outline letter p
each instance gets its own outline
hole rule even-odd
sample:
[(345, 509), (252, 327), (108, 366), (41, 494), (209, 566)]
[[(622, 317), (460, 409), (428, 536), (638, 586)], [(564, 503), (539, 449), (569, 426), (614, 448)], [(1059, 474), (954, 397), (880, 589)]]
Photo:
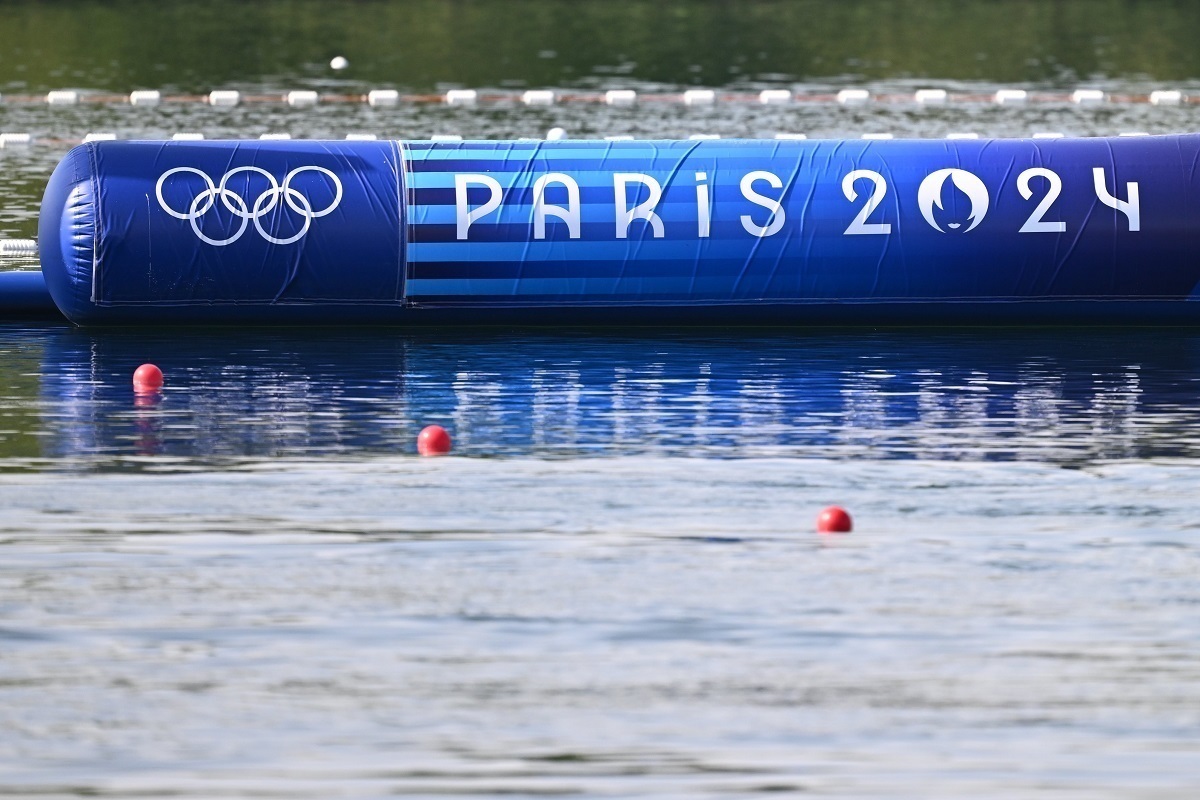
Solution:
[[(502, 188), (497, 180), (485, 174), (455, 174), (455, 183), (457, 240), (466, 240), (471, 225), (479, 219), (497, 210), (501, 204)], [(490, 191), (489, 199), (482, 205), (475, 209), (470, 209), (467, 197), (467, 188), (469, 184), (486, 186)]]

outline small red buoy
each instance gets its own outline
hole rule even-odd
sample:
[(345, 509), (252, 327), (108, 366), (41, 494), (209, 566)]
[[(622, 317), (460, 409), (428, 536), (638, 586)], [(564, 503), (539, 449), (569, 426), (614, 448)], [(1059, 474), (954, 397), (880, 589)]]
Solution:
[(140, 366), (136, 369), (133, 375), (133, 383), (135, 391), (156, 391), (162, 387), (164, 382), (163, 374), (160, 368), (153, 364), (146, 363)]
[(451, 437), (445, 429), (438, 425), (429, 425), (420, 432), (417, 439), (417, 448), (420, 455), (425, 456), (435, 456), (449, 453), (452, 448)]
[(842, 508), (838, 506), (830, 506), (821, 511), (817, 518), (816, 528), (818, 533), (849, 533), (852, 529), (852, 521), (850, 515)]

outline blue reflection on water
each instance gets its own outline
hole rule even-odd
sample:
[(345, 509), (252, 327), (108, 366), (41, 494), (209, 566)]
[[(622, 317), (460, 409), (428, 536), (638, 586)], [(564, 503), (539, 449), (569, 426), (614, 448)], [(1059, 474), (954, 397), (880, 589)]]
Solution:
[[(39, 408), (43, 457), (92, 461), (139, 455), (161, 455), (205, 462), (227, 458), (338, 458), (412, 452), (419, 427), (436, 422), (452, 430), (458, 455), (563, 457), (640, 453), (718, 457), (769, 455), (843, 458), (1046, 459), (1064, 462), (1196, 454), (1198, 334), (1179, 330), (860, 330), (516, 331), (289, 330), (94, 331), (49, 327), (0, 329), (5, 350), (37, 343), (41, 351)], [(135, 397), (129, 376), (145, 360), (159, 364), (168, 378), (161, 396)]]

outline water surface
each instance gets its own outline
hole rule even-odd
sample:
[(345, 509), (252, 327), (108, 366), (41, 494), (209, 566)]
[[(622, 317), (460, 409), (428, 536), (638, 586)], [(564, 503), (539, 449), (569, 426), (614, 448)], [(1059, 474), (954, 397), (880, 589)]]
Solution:
[[(738, 796), (772, 790), (835, 797), (921, 796), (1187, 797), (1198, 779), (1198, 589), (1196, 334), (1172, 330), (447, 332), (108, 332), (12, 327), (0, 331), (3, 420), (0, 535), (0, 787), (11, 796), (351, 797), (418, 796)], [(431, 461), (413, 456), (414, 433), (431, 421), (453, 431), (456, 455)], [(853, 510), (857, 532), (830, 540), (811, 533), (815, 512), (834, 501)], [(135, 396), (127, 376), (147, 357), (164, 366), (168, 383), (161, 395)]]
[[(1190, 798), (1200, 783), (1200, 523), (1194, 498), (1200, 493), (1200, 333), (1185, 329), (223, 330), (77, 330), (65, 324), (0, 323), (0, 795), (13, 797), (354, 798), (425, 796), (744, 797), (767, 792), (830, 798)], [(383, 87), (426, 93), (450, 88), (679, 91), (700, 84), (743, 93), (776, 86), (812, 93), (859, 85), (884, 93), (933, 86), (982, 97), (1008, 85), (1062, 93), (1086, 84), (1118, 93), (1200, 88), (1192, 5), (1167, 2), (434, 2), (327, 4), (302, 1), (253, 3), (11, 2), (0, 5), (0, 93), (241, 90), (264, 95), (301, 87), (348, 94)], [(267, 103), (240, 106), (0, 103), (0, 130), (35, 133), (33, 147), (0, 150), (0, 236), (34, 236), (42, 186), (57, 160), (89, 130), (150, 139), (185, 130), (241, 139), (283, 130), (302, 137), (542, 136), (553, 125), (574, 136), (863, 135), (1167, 133), (1195, 129), (1193, 107), (1043, 103), (1001, 107), (981, 100), (923, 109), (911, 104), (606, 108), (585, 102), (554, 107), (326, 104), (305, 111)], [(831, 502), (850, 509), (857, 529), (847, 537), (816, 537), (812, 521)], [(418, 459), (414, 437), (430, 422), (452, 431), (454, 456)], [(136, 396), (129, 375), (146, 360), (167, 372), (162, 393)], [(327, 69), (337, 53), (352, 61), (344, 74)]]

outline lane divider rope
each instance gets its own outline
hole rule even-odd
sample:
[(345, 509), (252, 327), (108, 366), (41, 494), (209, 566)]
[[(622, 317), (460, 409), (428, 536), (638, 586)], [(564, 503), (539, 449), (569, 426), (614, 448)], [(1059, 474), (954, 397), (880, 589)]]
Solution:
[[(112, 132), (89, 132), (80, 138), (36, 137), (28, 133), (0, 133), (0, 149), (22, 149), (33, 145), (67, 147), (89, 142), (108, 141), (124, 138)], [(572, 137), (566, 129), (554, 126), (542, 137), (522, 137), (516, 140), (526, 142), (597, 138), (607, 141), (635, 141), (637, 137), (626, 134), (607, 135), (600, 137)], [(726, 138), (742, 138), (788, 140), (805, 140), (811, 137), (804, 133), (778, 132), (768, 136), (738, 137), (727, 137), (717, 134), (697, 132), (684, 137), (690, 140), (710, 140)], [(427, 137), (413, 136), (399, 137), (406, 140), (444, 142), (457, 142), (465, 140), (463, 135), (455, 133), (437, 133)], [(858, 136), (826, 137), (831, 138), (858, 138), (864, 140), (888, 140), (899, 138), (893, 132), (864, 132)], [(986, 138), (977, 132), (955, 131), (935, 138), (951, 140), (969, 140)], [(262, 140), (303, 140), (311, 137), (295, 136), (287, 132), (264, 132), (257, 137)], [(369, 132), (353, 132), (345, 134), (344, 139), (351, 141), (371, 141), (388, 138)], [(201, 141), (207, 138), (202, 132), (175, 132), (169, 139), (176, 141)], [(1066, 138), (1067, 134), (1060, 132), (1034, 132), (1025, 137), (985, 137), (990, 138), (1020, 138), (1049, 139)], [(1148, 136), (1152, 134), (1144, 131), (1124, 131), (1113, 134), (1120, 137)], [(143, 139), (147, 137), (135, 136), (129, 139)], [(936, 137), (909, 137), (927, 139)]]
[(670, 103), (701, 107), (724, 103), (773, 105), (835, 104), (853, 107), (869, 103), (935, 105), (952, 103), (1014, 105), (1037, 103), (1088, 106), (1104, 104), (1146, 104), (1166, 106), (1200, 104), (1200, 96), (1193, 97), (1172, 89), (1153, 90), (1147, 94), (1111, 94), (1100, 90), (1083, 88), (1068, 92), (1032, 92), (1022, 89), (1001, 89), (991, 94), (951, 93), (943, 89), (921, 89), (911, 93), (876, 93), (860, 88), (843, 89), (835, 93), (795, 93), (786, 89), (766, 89), (759, 92), (724, 92), (703, 88), (693, 88), (680, 93), (642, 93), (629, 89), (616, 89), (598, 93), (531, 89), (519, 93), (483, 92), (473, 89), (453, 89), (441, 94), (402, 94), (396, 89), (374, 89), (365, 94), (322, 94), (312, 90), (294, 90), (281, 94), (245, 94), (236, 90), (214, 90), (206, 94), (183, 94), (167, 95), (157, 90), (138, 90), (124, 94), (55, 89), (44, 95), (23, 94), (0, 96), (0, 102), (17, 105), (42, 104), (53, 106), (127, 104), (139, 107), (154, 107), (164, 104), (205, 104), (217, 107), (231, 107), (244, 104), (281, 104), (302, 109), (321, 104), (365, 104), (375, 107), (392, 107), (402, 104), (440, 104), (459, 107), (502, 104), (523, 104), (532, 108), (574, 103), (630, 107), (645, 103)]

